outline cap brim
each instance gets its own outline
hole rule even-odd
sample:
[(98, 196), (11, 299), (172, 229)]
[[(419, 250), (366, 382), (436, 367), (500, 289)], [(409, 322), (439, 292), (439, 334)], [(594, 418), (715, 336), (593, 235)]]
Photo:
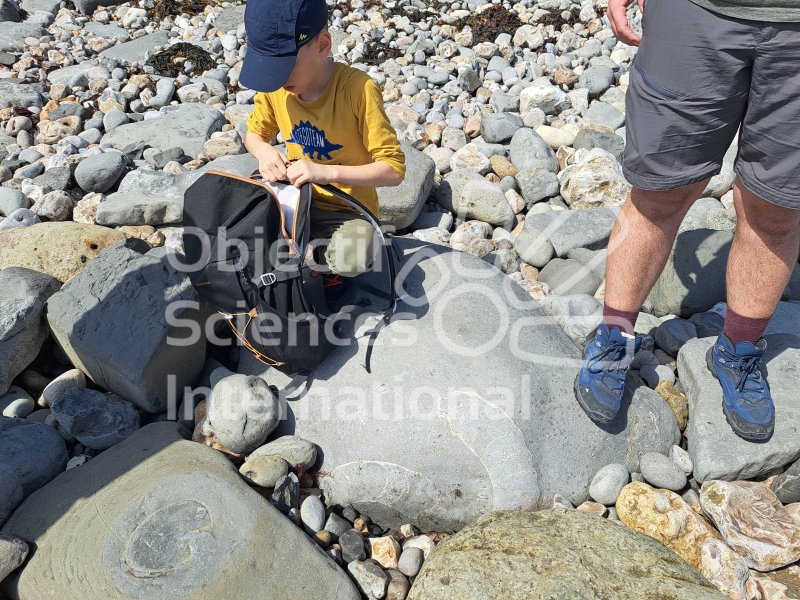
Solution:
[(282, 87), (288, 79), (296, 60), (296, 55), (281, 56), (265, 55), (260, 53), (253, 46), (248, 45), (239, 79), (240, 84), (247, 88), (260, 92), (272, 92)]

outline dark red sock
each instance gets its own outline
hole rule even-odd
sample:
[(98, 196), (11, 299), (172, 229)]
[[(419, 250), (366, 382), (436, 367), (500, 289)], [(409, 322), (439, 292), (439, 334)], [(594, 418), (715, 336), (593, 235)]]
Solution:
[(626, 334), (634, 334), (634, 328), (638, 315), (638, 311), (621, 311), (604, 304), (603, 309), (603, 321), (609, 328), (616, 327)]
[(724, 323), (724, 333), (733, 343), (746, 342), (756, 343), (762, 338), (771, 317), (763, 318), (752, 318), (739, 315), (728, 306)]

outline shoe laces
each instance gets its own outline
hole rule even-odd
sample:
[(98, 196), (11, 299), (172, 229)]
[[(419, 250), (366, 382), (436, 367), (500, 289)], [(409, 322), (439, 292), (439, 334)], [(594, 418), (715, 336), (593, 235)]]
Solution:
[[(757, 401), (762, 398), (763, 386), (762, 374), (759, 367), (761, 358), (759, 356), (734, 356), (726, 359), (728, 366), (738, 371), (739, 375), (736, 387), (744, 400), (753, 401)], [(751, 392), (755, 394), (750, 395)]]
[[(614, 343), (609, 343), (595, 356), (592, 359), (590, 367), (593, 372), (604, 372), (602, 377), (604, 381), (611, 383), (610, 387), (618, 390), (624, 388), (626, 370), (629, 363), (622, 361), (626, 354), (627, 345), (623, 345)], [(604, 360), (608, 356), (609, 360)]]

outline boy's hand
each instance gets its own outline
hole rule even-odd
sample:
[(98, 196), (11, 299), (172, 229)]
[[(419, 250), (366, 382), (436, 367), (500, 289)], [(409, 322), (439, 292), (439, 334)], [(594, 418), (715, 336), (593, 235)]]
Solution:
[(287, 168), (289, 161), (285, 155), (270, 146), (264, 146), (264, 149), (260, 151), (258, 156), (257, 156), (260, 174), (264, 180), (273, 183), (277, 181), (285, 181), (287, 178)]
[(333, 180), (332, 167), (327, 165), (323, 165), (305, 160), (299, 160), (291, 162), (287, 170), (287, 175), (292, 184), (296, 187), (300, 188), (303, 184), (307, 183), (328, 184)]

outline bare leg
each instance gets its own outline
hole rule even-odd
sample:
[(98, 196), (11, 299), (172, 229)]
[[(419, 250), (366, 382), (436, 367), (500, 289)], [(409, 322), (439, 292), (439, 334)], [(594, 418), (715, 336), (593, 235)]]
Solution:
[(728, 306), (739, 315), (752, 318), (766, 318), (772, 315), (797, 263), (800, 240), (800, 211), (777, 206), (762, 199), (745, 188), (737, 178), (734, 187), (734, 205), (737, 215), (737, 227), (732, 244), (727, 269), (727, 296)]
[(620, 311), (638, 311), (641, 307), (661, 273), (670, 254), (677, 232), (686, 213), (702, 192), (709, 178), (685, 187), (667, 191), (651, 191), (633, 188), (622, 208), (615, 224), (609, 241), (606, 274), (605, 304)]

